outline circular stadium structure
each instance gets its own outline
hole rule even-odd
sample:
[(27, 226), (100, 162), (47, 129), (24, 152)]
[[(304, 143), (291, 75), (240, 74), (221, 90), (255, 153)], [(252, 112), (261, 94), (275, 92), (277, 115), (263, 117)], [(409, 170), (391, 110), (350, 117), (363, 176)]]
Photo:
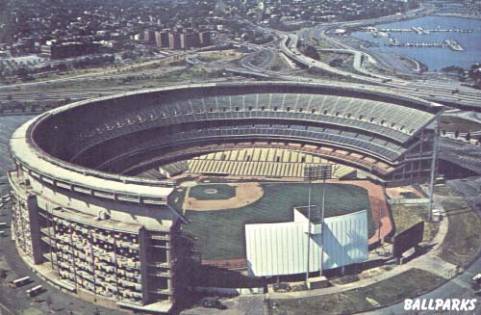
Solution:
[(16, 130), (11, 140), (11, 150), (16, 169), (8, 174), (14, 199), (12, 228), (17, 247), (28, 264), (55, 285), (87, 299), (101, 299), (115, 306), (155, 312), (169, 312), (181, 291), (179, 283), (183, 272), (182, 258), (185, 253), (179, 236), (180, 226), (187, 221), (170, 203), (170, 197), (177, 187), (174, 180), (156, 180), (140, 176), (144, 171), (164, 164), (205, 154), (247, 147), (292, 148), (362, 170), (386, 186), (425, 181), (430, 172), (434, 134), (433, 124), (443, 107), (427, 101), (381, 91), (346, 86), (279, 82), (243, 82), (187, 85), (146, 90), (79, 102), (49, 111), (31, 120)]

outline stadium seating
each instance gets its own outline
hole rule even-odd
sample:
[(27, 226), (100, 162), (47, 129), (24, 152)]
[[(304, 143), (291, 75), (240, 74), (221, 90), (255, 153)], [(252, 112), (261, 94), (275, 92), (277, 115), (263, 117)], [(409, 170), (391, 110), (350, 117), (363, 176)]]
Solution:
[[(75, 130), (69, 131), (71, 141), (65, 143), (60, 157), (75, 162), (101, 144), (106, 147), (115, 145), (116, 139), (134, 134), (155, 135), (154, 139), (141, 139), (130, 148), (126, 148), (126, 153), (157, 146), (191, 144), (208, 139), (214, 141), (224, 138), (238, 139), (251, 137), (271, 140), (284, 138), (306, 143), (320, 144), (324, 143), (375, 156), (388, 161), (396, 161), (408, 148), (410, 139), (434, 117), (432, 113), (425, 111), (372, 99), (328, 94), (272, 92), (254, 93), (239, 90), (237, 95), (235, 91), (229, 95), (202, 93), (203, 97), (188, 94), (175, 97), (159, 98), (150, 98), (141, 106), (137, 106), (117, 100), (113, 104), (97, 105), (99, 109), (98, 117), (91, 118), (83, 124), (75, 124)], [(102, 156), (103, 162), (116, 158), (107, 154)]]
[[(315, 164), (328, 163), (326, 160), (314, 155), (308, 154), (290, 149), (272, 148), (260, 148), (250, 148), (218, 152), (211, 153), (194, 158), (187, 162), (188, 166), (184, 171), (195, 174), (227, 174), (235, 176), (255, 176), (278, 177), (293, 177), (302, 178), (304, 175), (304, 163)], [(334, 164), (333, 173), (333, 178), (341, 178), (353, 172), (353, 168), (338, 164)], [(162, 167), (169, 168), (177, 162)], [(247, 158), (250, 157), (249, 162)]]

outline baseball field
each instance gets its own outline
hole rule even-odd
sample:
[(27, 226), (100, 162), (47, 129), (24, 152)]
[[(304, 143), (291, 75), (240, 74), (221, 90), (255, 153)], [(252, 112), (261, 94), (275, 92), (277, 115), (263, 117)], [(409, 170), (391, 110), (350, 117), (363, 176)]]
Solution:
[[(223, 260), (245, 258), (244, 225), (250, 223), (288, 222), (293, 220), (293, 207), (307, 205), (309, 185), (305, 183), (251, 183), (217, 184), (200, 184), (178, 191), (177, 205), (189, 221), (183, 228), (188, 233), (196, 237), (195, 249), (201, 253), (202, 260)], [(344, 214), (370, 208), (368, 193), (364, 188), (348, 184), (334, 184), (328, 183), (326, 187), (325, 212), (326, 217)], [(321, 205), (322, 184), (312, 184), (312, 204)], [(374, 233), (375, 226), (371, 217), (371, 211), (368, 211), (369, 217), (369, 228), (370, 234)]]

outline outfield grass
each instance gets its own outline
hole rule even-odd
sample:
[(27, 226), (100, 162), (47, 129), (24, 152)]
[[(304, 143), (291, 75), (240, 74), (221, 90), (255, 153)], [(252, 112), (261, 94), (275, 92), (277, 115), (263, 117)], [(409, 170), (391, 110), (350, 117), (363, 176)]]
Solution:
[[(306, 205), (308, 198), (308, 184), (296, 183), (271, 183), (262, 185), (265, 194), (260, 200), (243, 208), (200, 212), (196, 211), (186, 211), (185, 215), (190, 223), (184, 226), (184, 230), (198, 238), (195, 247), (202, 255), (202, 259), (229, 259), (245, 257), (245, 246), (244, 225), (248, 223), (259, 223), (288, 222), (293, 220), (292, 207)], [(326, 217), (350, 213), (366, 209), (370, 209), (368, 193), (365, 189), (356, 186), (340, 184), (326, 184)], [(312, 204), (321, 204), (321, 190), (322, 184), (312, 184)], [(371, 218), (371, 211), (368, 211), (369, 233), (372, 234), (375, 228)], [(207, 188), (209, 184), (201, 187)]]
[(327, 314), (331, 315), (340, 314), (350, 314), (372, 310), (376, 307), (368, 301), (386, 306), (397, 303), (406, 298), (410, 298), (418, 296), (435, 288), (442, 284), (445, 280), (439, 276), (423, 270), (417, 269), (411, 269), (401, 274), (359, 289), (355, 289), (339, 293), (312, 297), (293, 299), (268, 300), (269, 315), (310, 315), (314, 314), (318, 315)]

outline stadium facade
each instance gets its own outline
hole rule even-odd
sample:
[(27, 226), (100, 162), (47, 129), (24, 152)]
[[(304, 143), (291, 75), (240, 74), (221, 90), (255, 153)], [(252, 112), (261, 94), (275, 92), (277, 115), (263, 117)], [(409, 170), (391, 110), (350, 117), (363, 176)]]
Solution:
[(442, 106), (422, 100), (390, 93), (346, 86), (277, 82), (245, 82), (188, 85), (147, 90), (74, 103), (45, 113), (31, 120), (15, 131), (10, 144), (15, 167), (9, 174), (13, 200), (12, 236), (21, 255), (29, 265), (54, 284), (88, 299), (102, 299), (113, 305), (156, 312), (167, 312), (173, 306), (180, 291), (179, 280), (182, 274), (184, 253), (178, 241), (185, 218), (170, 205), (169, 197), (176, 187), (175, 181), (149, 179), (135, 176), (150, 168), (202, 154), (252, 146), (265, 147), (293, 148), (366, 171), (382, 183), (393, 185), (425, 180), (429, 177), (434, 135), (433, 129), (429, 128), (439, 115)]

